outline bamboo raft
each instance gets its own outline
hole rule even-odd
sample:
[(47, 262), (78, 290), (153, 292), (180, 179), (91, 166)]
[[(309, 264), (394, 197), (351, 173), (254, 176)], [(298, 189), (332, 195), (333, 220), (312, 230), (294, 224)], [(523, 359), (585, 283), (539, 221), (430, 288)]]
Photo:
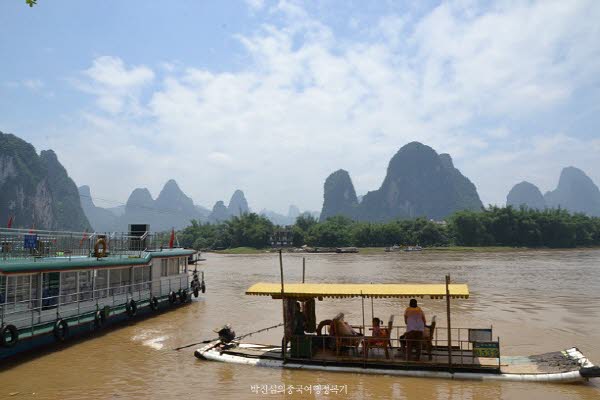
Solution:
[(337, 357), (333, 352), (323, 352), (310, 359), (284, 359), (280, 346), (275, 346), (247, 343), (234, 343), (226, 345), (217, 340), (195, 351), (195, 355), (200, 359), (263, 367), (324, 371), (376, 374), (399, 376), (454, 379), (569, 383), (584, 382), (592, 378), (600, 377), (600, 368), (591, 363), (576, 347), (565, 350), (530, 356), (504, 356), (500, 358), (500, 369), (489, 360), (474, 358), (474, 362), (468, 362), (450, 369), (445, 352), (438, 350), (434, 351), (434, 361), (407, 362), (396, 358), (389, 360), (380, 352), (365, 362), (359, 357)]

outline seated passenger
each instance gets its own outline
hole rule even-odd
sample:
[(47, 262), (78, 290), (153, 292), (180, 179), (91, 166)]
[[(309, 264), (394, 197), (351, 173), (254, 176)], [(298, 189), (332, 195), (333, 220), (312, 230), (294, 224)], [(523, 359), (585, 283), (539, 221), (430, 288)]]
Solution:
[(372, 336), (375, 337), (380, 337), (381, 335), (381, 326), (380, 328), (381, 323), (380, 319), (376, 317), (375, 316), (372, 320)]
[(389, 333), (388, 328), (381, 328), (381, 320), (375, 316), (372, 321), (373, 325), (372, 330), (372, 338), (381, 338), (386, 340), (370, 340), (370, 345), (375, 346), (383, 346), (388, 342), (389, 338)]
[(351, 326), (351, 325), (344, 321), (344, 314), (340, 313), (334, 318), (335, 328), (335, 332), (336, 336), (361, 336), (361, 332), (356, 332)]

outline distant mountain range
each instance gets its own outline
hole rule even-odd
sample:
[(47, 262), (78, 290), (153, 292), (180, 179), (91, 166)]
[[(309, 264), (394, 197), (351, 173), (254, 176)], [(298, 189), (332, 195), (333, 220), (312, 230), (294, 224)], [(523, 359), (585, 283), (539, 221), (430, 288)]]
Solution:
[[(235, 190), (227, 205), (218, 200), (210, 210), (197, 204), (180, 189), (175, 180), (169, 179), (155, 200), (147, 188), (138, 188), (132, 191), (125, 205), (103, 208), (95, 205), (93, 193), (89, 186), (76, 187), (52, 150), (45, 150), (38, 154), (32, 145), (13, 135), (0, 132), (0, 223), (12, 219), (12, 227), (80, 231), (125, 231), (129, 224), (148, 223), (154, 231), (184, 228), (193, 219), (203, 222), (220, 222), (251, 211), (243, 191)], [(415, 141), (402, 147), (390, 160), (386, 176), (379, 189), (357, 197), (350, 175), (344, 170), (335, 171), (325, 180), (323, 209), (320, 214), (321, 221), (337, 214), (363, 221), (387, 221), (398, 218), (412, 218), (421, 216), (434, 219), (442, 219), (459, 210), (479, 210), (482, 206), (476, 188), (453, 164), (450, 155), (437, 153), (430, 147)], [(568, 167), (562, 170), (556, 189), (543, 194), (536, 186), (528, 182), (521, 182), (513, 187), (507, 197), (507, 204), (540, 209), (561, 207), (572, 212), (579, 212), (600, 217), (600, 191), (594, 182), (580, 169)], [(264, 209), (259, 213), (278, 225), (291, 225), (302, 212), (293, 204), (286, 215)], [(304, 212), (318, 217), (319, 212)]]
[(193, 200), (182, 191), (175, 180), (171, 179), (166, 183), (155, 200), (147, 188), (137, 188), (132, 192), (124, 206), (107, 209), (95, 206), (88, 186), (80, 186), (79, 191), (83, 208), (94, 229), (98, 231), (122, 231), (127, 230), (129, 224), (149, 224), (153, 231), (165, 231), (173, 228), (181, 229), (189, 225), (191, 220), (217, 222), (224, 221), (235, 215), (248, 212), (247, 202), (242, 191), (236, 191), (232, 197), (229, 207), (225, 207), (222, 201), (216, 203), (212, 212), (201, 206), (194, 204)]
[[(175, 180), (169, 180), (165, 185), (155, 201), (147, 188), (137, 188), (130, 195), (126, 205), (117, 207), (107, 208), (97, 207), (93, 202), (93, 197), (88, 186), (81, 186), (79, 190), (82, 206), (94, 230), (101, 232), (126, 231), (129, 224), (149, 224), (152, 231), (163, 231), (173, 229), (181, 229), (189, 225), (191, 220), (215, 223), (226, 221), (235, 216), (239, 216), (245, 213), (251, 212), (244, 194), (242, 190), (235, 190), (227, 206), (223, 201), (217, 201), (211, 210), (195, 204), (179, 187)], [(285, 216), (266, 210), (261, 211), (261, 214), (270, 219), (274, 224), (283, 225), (293, 224), (300, 212), (295, 206), (291, 206), (289, 215)]]
[(324, 186), (324, 202), (320, 219), (324, 220), (335, 215), (342, 215), (357, 220), (377, 222), (403, 218), (425, 217), (440, 220), (459, 210), (478, 210), (483, 206), (474, 185), (455, 167), (449, 154), (438, 154), (430, 147), (418, 142), (413, 142), (404, 146), (394, 155), (389, 163), (386, 176), (380, 188), (369, 192), (359, 201), (347, 170), (339, 170), (331, 174), (326, 180)]
[(273, 223), (280, 226), (293, 225), (298, 217), (302, 215), (309, 215), (317, 219), (319, 218), (320, 213), (317, 211), (307, 211), (301, 212), (296, 205), (290, 205), (287, 215), (280, 214), (275, 212), (271, 211), (265, 209), (261, 210), (259, 214), (269, 219)]
[(597, 185), (586, 175), (584, 171), (574, 167), (567, 167), (562, 170), (559, 179), (558, 184), (555, 190), (547, 192), (542, 196), (540, 190), (534, 184), (527, 182), (521, 182), (513, 187), (507, 196), (507, 204), (516, 207), (525, 206), (532, 209), (557, 208), (559, 207), (567, 210), (573, 212), (583, 213), (592, 216), (600, 216), (600, 191)]
[(71, 179), (53, 151), (49, 150), (42, 151), (39, 156), (32, 145), (13, 135), (0, 132), (0, 219), (2, 226), (12, 218), (12, 228), (31, 228), (51, 230), (64, 230), (77, 231), (90, 230), (91, 226), (83, 211), (80, 203), (76, 185)]

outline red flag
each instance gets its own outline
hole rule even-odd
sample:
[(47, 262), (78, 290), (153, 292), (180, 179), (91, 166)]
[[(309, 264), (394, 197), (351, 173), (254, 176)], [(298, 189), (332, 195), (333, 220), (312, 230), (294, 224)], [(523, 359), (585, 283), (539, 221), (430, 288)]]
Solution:
[(174, 244), (175, 236), (174, 228), (173, 227), (171, 234), (169, 242), (169, 248), (173, 248)]
[(13, 220), (13, 216), (10, 216), (8, 221), (7, 228), (9, 228), (9, 230), (12, 226)]

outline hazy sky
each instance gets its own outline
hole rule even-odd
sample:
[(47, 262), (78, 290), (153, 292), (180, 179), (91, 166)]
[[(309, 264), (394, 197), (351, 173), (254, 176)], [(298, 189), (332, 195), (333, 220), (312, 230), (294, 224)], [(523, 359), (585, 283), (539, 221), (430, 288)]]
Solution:
[[(600, 178), (600, 1), (415, 2), (313, 1), (306, 4), (289, 1), (86, 1), (42, 0), (32, 9), (19, 0), (2, 0), (0, 6), (0, 131), (13, 133), (33, 143), (38, 150), (53, 148), (77, 185), (89, 184), (94, 197), (124, 202), (135, 187), (148, 187), (155, 198), (167, 179), (174, 178), (195, 202), (210, 208), (219, 199), (228, 200), (235, 188), (243, 189), (252, 208), (285, 211), (291, 202), (303, 209), (321, 210), (323, 180), (337, 168), (349, 170), (358, 194), (379, 188), (390, 158), (403, 145), (415, 139), (453, 156), (456, 166), (474, 182), (484, 203), (503, 203), (510, 187), (521, 180), (530, 180), (544, 191), (555, 188), (561, 168), (570, 165), (584, 169), (597, 184)], [(115, 205), (96, 200), (101, 207)]]

